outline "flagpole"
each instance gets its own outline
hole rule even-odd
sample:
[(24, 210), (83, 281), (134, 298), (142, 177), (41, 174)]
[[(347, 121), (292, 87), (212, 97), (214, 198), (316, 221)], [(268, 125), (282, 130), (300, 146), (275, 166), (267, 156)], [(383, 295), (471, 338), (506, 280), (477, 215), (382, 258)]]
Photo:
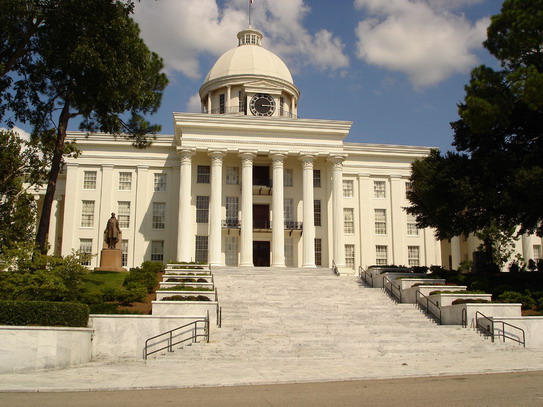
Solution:
[(253, 1), (249, 0), (249, 28), (251, 28), (251, 14), (252, 6), (252, 2)]

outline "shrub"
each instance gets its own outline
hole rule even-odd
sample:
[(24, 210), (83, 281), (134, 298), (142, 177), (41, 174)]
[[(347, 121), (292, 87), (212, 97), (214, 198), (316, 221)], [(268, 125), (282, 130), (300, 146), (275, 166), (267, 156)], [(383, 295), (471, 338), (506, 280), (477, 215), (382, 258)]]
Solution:
[(119, 310), (117, 304), (105, 303), (100, 304), (94, 304), (90, 306), (91, 314), (134, 314), (139, 315), (144, 313), (139, 311), (127, 310)]
[(514, 291), (506, 291), (498, 297), (499, 302), (512, 303), (522, 303), (522, 309), (531, 309), (536, 306), (536, 301), (533, 299), (528, 291), (524, 294)]
[(159, 262), (146, 261), (142, 263), (141, 267), (131, 268), (128, 274), (125, 278), (123, 285), (124, 286), (129, 289), (140, 287), (144, 287), (149, 293), (152, 292), (157, 282), (157, 273), (164, 271), (164, 265)]
[(452, 302), (453, 305), (459, 304), (470, 303), (489, 303), (490, 301), (483, 299), (457, 299)]
[(127, 289), (125, 288), (112, 288), (114, 287), (107, 288), (102, 291), (103, 297), (103, 301), (118, 302), (124, 305), (130, 304), (134, 302), (139, 302), (144, 301), (148, 290), (141, 286), (133, 286)]
[(164, 288), (159, 288), (159, 291), (213, 291), (213, 289), (209, 287), (198, 287), (181, 285), (177, 285), (175, 286)]
[(32, 301), (22, 301), (0, 300), (0, 324), (26, 326), (30, 325), (45, 326), (82, 327), (87, 327), (89, 315), (89, 308), (86, 304), (66, 302)]
[(165, 297), (160, 301), (212, 301), (207, 297), (202, 295), (194, 296), (189, 296), (175, 295), (173, 296)]

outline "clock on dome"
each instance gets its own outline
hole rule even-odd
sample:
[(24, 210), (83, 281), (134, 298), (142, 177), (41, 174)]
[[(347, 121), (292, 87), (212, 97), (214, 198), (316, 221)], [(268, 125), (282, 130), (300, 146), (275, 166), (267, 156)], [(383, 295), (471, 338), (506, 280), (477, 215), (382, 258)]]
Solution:
[(249, 107), (253, 115), (258, 116), (272, 116), (275, 111), (275, 101), (271, 95), (267, 94), (257, 94), (252, 97)]

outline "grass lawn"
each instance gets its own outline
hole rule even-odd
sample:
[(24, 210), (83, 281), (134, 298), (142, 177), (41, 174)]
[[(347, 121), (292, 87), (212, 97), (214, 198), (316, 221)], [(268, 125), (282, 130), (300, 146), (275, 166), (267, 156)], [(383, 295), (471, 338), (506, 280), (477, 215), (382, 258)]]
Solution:
[(83, 276), (83, 287), (87, 292), (92, 293), (98, 292), (106, 288), (120, 288), (125, 278), (128, 273), (121, 272), (101, 271), (94, 271), (90, 273)]

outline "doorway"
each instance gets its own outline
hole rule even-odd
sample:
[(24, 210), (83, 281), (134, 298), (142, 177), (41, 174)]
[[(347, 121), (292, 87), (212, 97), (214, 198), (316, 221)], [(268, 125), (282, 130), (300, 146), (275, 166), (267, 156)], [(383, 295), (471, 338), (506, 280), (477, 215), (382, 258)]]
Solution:
[(253, 229), (270, 229), (270, 214), (269, 205), (265, 204), (253, 204)]
[(270, 241), (253, 241), (253, 263), (255, 267), (270, 267)]

